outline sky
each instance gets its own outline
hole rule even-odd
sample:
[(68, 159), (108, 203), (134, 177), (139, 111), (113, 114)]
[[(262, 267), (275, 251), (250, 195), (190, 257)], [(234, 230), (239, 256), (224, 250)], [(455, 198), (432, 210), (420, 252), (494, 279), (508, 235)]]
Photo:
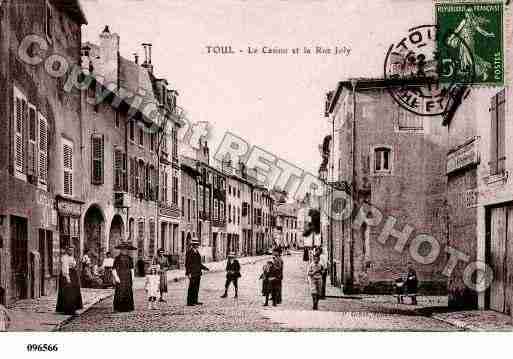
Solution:
[[(156, 76), (166, 78), (179, 93), (178, 104), (186, 110), (191, 121), (207, 121), (212, 125), (211, 154), (215, 152), (225, 132), (229, 131), (243, 138), (251, 145), (258, 146), (303, 169), (316, 174), (321, 161), (318, 147), (324, 136), (330, 133), (328, 121), (324, 116), (324, 100), (326, 92), (335, 89), (339, 81), (355, 77), (381, 77), (387, 48), (402, 38), (410, 27), (435, 23), (432, 0), (253, 0), (81, 0), (89, 24), (83, 28), (83, 41), (99, 42), (99, 35), (105, 25), (120, 36), (121, 55), (132, 60), (134, 51), (143, 59), (142, 42), (153, 43), (152, 61)], [(318, 54), (290, 54), (290, 48), (319, 47), (332, 48), (336, 46), (350, 48), (350, 55)], [(261, 50), (263, 46), (289, 49), (289, 54), (247, 54), (248, 46)], [(235, 54), (207, 54), (207, 46), (231, 46)]]

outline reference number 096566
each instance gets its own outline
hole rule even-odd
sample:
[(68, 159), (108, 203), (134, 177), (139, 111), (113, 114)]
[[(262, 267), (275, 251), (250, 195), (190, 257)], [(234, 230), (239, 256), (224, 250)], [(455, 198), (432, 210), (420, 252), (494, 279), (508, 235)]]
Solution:
[(60, 349), (59, 348), (57, 344), (28, 344), (27, 343), (26, 348), (28, 352), (56, 352)]

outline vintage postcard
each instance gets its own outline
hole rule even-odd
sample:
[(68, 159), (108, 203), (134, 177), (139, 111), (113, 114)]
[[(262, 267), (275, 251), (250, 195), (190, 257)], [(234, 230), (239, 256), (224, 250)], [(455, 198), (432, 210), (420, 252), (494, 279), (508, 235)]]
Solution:
[[(28, 332), (67, 332), (152, 333), (310, 332), (432, 332), (513, 331), (513, 178), (513, 94), (513, 4), (508, 0), (345, 0), (260, 0), (0, 0), (0, 332), (0, 341)], [(21, 353), (62, 352), (57, 336), (47, 340), (25, 339)]]

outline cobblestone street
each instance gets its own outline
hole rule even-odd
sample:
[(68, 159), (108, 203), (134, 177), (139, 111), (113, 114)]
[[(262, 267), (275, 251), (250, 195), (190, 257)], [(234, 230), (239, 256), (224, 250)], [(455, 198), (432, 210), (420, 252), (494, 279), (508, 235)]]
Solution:
[(276, 307), (263, 307), (263, 298), (260, 294), (260, 271), (264, 261), (243, 266), (238, 299), (233, 299), (233, 288), (230, 288), (229, 297), (225, 299), (219, 298), (223, 292), (225, 274), (221, 272), (204, 275), (201, 282), (200, 299), (204, 304), (200, 306), (189, 307), (185, 306), (185, 301), (187, 281), (170, 282), (167, 303), (159, 303), (158, 310), (148, 310), (144, 290), (138, 288), (135, 292), (136, 311), (129, 313), (112, 313), (112, 296), (97, 304), (81, 316), (74, 318), (62, 327), (61, 331), (256, 331), (295, 331), (311, 329), (318, 330), (415, 330), (436, 331), (457, 330), (457, 328), (438, 320), (412, 314), (403, 314), (395, 308), (387, 307), (356, 299), (328, 298), (320, 303), (320, 312), (311, 312), (311, 299), (305, 277), (306, 268), (298, 253), (285, 257), (285, 277), (283, 285), (283, 303)]

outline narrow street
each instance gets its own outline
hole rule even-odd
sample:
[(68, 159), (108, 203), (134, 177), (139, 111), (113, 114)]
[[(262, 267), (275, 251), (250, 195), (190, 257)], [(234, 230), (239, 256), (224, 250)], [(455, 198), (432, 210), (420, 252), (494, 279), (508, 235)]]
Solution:
[(136, 311), (129, 313), (112, 313), (112, 297), (97, 304), (81, 316), (70, 321), (61, 328), (62, 331), (291, 331), (314, 330), (371, 330), (450, 331), (458, 329), (436, 319), (420, 316), (395, 314), (381, 310), (374, 304), (355, 299), (328, 298), (320, 303), (320, 309), (317, 313), (311, 310), (311, 299), (305, 277), (306, 267), (298, 253), (284, 257), (285, 278), (283, 285), (283, 303), (276, 307), (263, 307), (263, 298), (260, 294), (260, 283), (259, 276), (264, 260), (255, 264), (243, 265), (239, 288), (239, 299), (233, 299), (233, 288), (230, 288), (229, 298), (221, 299), (225, 276), (224, 272), (210, 273), (203, 275), (200, 292), (200, 301), (205, 303), (201, 306), (185, 307), (186, 281), (170, 282), (167, 303), (159, 303), (159, 310), (148, 310), (144, 289), (134, 291)]

